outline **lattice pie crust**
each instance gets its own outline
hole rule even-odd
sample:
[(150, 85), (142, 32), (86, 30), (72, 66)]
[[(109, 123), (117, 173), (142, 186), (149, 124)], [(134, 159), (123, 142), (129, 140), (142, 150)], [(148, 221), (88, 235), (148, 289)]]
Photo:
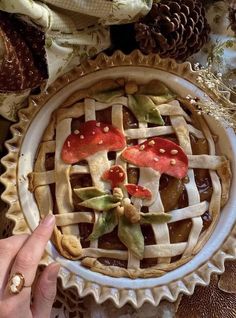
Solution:
[[(124, 124), (124, 113), (129, 107), (129, 95), (139, 94), (140, 87), (135, 83), (127, 83), (124, 78), (115, 80), (104, 80), (87, 89), (78, 91), (68, 98), (53, 114), (39, 146), (34, 170), (29, 176), (30, 190), (33, 192), (42, 218), (48, 213), (56, 213), (56, 225), (53, 240), (58, 250), (64, 257), (74, 260), (81, 260), (82, 264), (94, 271), (117, 277), (152, 277), (161, 275), (176, 268), (190, 260), (205, 244), (212, 232), (217, 222), (221, 210), (228, 198), (231, 177), (229, 161), (224, 157), (216, 154), (215, 142), (217, 137), (212, 135), (203, 117), (199, 115), (189, 100), (174, 96), (166, 98), (160, 95), (150, 97), (159, 113), (164, 119), (164, 125), (151, 125), (146, 121), (141, 121), (136, 118), (136, 126), (125, 129)], [(98, 239), (82, 244), (79, 224), (83, 224), (92, 230), (92, 225), (96, 224), (102, 215), (102, 211), (82, 209), (76, 212), (74, 201), (76, 187), (71, 182), (71, 177), (77, 175), (90, 175), (93, 182), (92, 186), (112, 194), (111, 185), (102, 179), (102, 175), (114, 165), (118, 165), (126, 172), (125, 179), (120, 187), (125, 198), (128, 194), (123, 185), (128, 183), (127, 176), (128, 168), (135, 168), (138, 173), (138, 184), (151, 192), (151, 199), (145, 199), (129, 196), (132, 204), (138, 213), (167, 214), (171, 216), (168, 222), (160, 223), (151, 222), (149, 229), (153, 233), (151, 242), (145, 242), (143, 256), (144, 260), (152, 259), (155, 263), (147, 262), (145, 266), (141, 265), (143, 260), (128, 248), (118, 249), (111, 244), (109, 248), (100, 247)], [(73, 164), (67, 163), (62, 159), (62, 151), (66, 139), (71, 133), (79, 134), (79, 128), (73, 131), (74, 127), (73, 121), (87, 122), (93, 120), (97, 120), (97, 114), (102, 111), (106, 114), (110, 112), (111, 121), (109, 124), (117, 128), (125, 137), (127, 141), (127, 147), (142, 143), (146, 140), (151, 141), (157, 137), (175, 139), (188, 158), (188, 168), (187, 175), (182, 182), (187, 206), (181, 208), (178, 204), (173, 209), (165, 211), (160, 183), (160, 173), (149, 167), (136, 167), (121, 158), (123, 149), (116, 151), (111, 159), (107, 150), (99, 151), (87, 157), (84, 161)], [(210, 183), (210, 194), (205, 201), (196, 180), (196, 171), (205, 172)], [(176, 236), (179, 236), (178, 227), (188, 224), (188, 237), (183, 241), (170, 238), (171, 225), (175, 224)], [(192, 138), (197, 145), (199, 141), (204, 141), (207, 145), (208, 153), (195, 154), (192, 145)], [(46, 169), (46, 163), (49, 157), (54, 162), (52, 170)], [(118, 96), (106, 97), (110, 91), (120, 89)], [(204, 226), (204, 218), (206, 214), (210, 220), (208, 226)], [(112, 233), (117, 236), (117, 231)], [(117, 212), (117, 220), (120, 217)]]

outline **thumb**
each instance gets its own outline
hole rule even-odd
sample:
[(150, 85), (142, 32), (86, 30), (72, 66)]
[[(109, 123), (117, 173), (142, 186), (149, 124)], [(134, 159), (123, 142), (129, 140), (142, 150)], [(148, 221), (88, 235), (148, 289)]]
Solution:
[(52, 308), (54, 300), (56, 295), (57, 289), (57, 277), (60, 267), (60, 265), (56, 263), (52, 263), (44, 269), (44, 270), (35, 286), (33, 297), (34, 301), (33, 302), (32, 309), (33, 317), (36, 318), (49, 318)]

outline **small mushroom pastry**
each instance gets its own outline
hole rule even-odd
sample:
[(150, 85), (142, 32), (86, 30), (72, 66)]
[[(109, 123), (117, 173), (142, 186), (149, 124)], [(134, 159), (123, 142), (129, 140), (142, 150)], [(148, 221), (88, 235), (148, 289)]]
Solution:
[(216, 153), (216, 136), (213, 136), (204, 119), (187, 99), (179, 97), (160, 81), (153, 80), (145, 84), (140, 84), (123, 79), (109, 80), (101, 81), (86, 89), (75, 91), (54, 113), (41, 141), (33, 172), (29, 174), (29, 189), (33, 192), (42, 218), (46, 212), (56, 214), (56, 225), (54, 230), (53, 241), (61, 255), (71, 260), (80, 260), (81, 264), (94, 271), (116, 277), (156, 277), (171, 271), (192, 259), (194, 255), (200, 251), (209, 238), (214, 229), (222, 209), (227, 201), (231, 182), (230, 164), (227, 158)]

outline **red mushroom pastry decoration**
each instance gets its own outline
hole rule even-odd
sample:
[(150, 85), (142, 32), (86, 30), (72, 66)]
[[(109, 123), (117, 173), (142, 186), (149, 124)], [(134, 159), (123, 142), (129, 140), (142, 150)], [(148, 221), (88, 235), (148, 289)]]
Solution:
[(101, 178), (104, 172), (110, 168), (110, 163), (107, 156), (109, 151), (115, 151), (122, 150), (126, 145), (125, 137), (120, 130), (112, 125), (94, 120), (90, 120), (79, 126), (79, 129), (74, 131), (71, 135), (68, 136), (64, 143), (61, 154), (63, 162), (70, 164), (74, 164), (86, 159), (89, 166), (91, 176), (93, 181), (93, 185), (101, 190), (107, 189), (107, 186)]
[(103, 180), (111, 183), (111, 185), (112, 189), (113, 189), (117, 187), (122, 184), (125, 180), (126, 176), (126, 174), (123, 168), (119, 165), (113, 165), (115, 166), (110, 166), (112, 167), (108, 170), (106, 170), (102, 176), (102, 178)]
[(184, 178), (187, 174), (188, 168), (188, 159), (186, 155), (181, 147), (175, 143), (169, 140), (157, 137), (155, 137), (144, 142), (138, 145), (126, 148), (122, 153), (122, 159), (136, 166), (141, 167), (146, 167), (155, 170), (155, 174), (159, 180), (163, 173), (180, 179)]
[(150, 200), (152, 196), (152, 194), (150, 190), (142, 186), (134, 184), (126, 184), (125, 187), (128, 193), (132, 196), (136, 198), (145, 199)]
[(86, 122), (80, 126), (78, 130), (75, 130), (72, 134), (68, 136), (63, 146), (62, 153), (62, 158), (65, 163), (73, 164), (85, 159), (91, 155), (103, 150), (110, 151), (115, 151), (123, 149), (125, 147), (126, 143), (124, 135), (120, 131), (120, 130), (113, 126), (105, 123), (99, 122), (95, 120), (91, 120)]

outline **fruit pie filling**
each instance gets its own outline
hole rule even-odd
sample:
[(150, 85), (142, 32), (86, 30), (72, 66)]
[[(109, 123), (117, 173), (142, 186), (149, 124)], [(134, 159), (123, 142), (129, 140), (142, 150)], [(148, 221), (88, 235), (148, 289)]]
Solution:
[[(179, 208), (183, 208), (188, 206), (188, 198), (184, 184), (188, 182), (188, 177), (178, 178), (162, 173), (160, 180), (159, 189), (162, 203), (165, 211), (170, 211)], [(170, 243), (177, 243), (187, 241), (191, 228), (192, 223), (191, 218), (168, 224), (170, 239)], [(208, 169), (194, 169), (195, 180), (200, 196), (200, 201), (209, 201), (212, 194), (212, 186), (209, 174)], [(100, 236), (98, 239), (98, 248), (116, 250), (127, 250), (126, 246), (122, 243), (118, 236), (118, 225), (111, 232)], [(94, 186), (90, 174), (77, 174), (70, 175), (70, 180), (72, 189), (86, 188)], [(190, 133), (191, 144), (193, 155), (209, 154), (208, 144), (206, 139), (198, 139)], [(90, 242), (89, 237), (93, 230), (93, 223), (78, 223), (82, 248), (90, 247)], [(124, 130), (138, 127), (138, 122), (130, 110), (123, 108), (123, 124)], [(145, 246), (152, 245), (156, 243), (153, 231), (151, 224), (141, 224), (141, 229), (144, 239)], [(108, 109), (96, 112), (96, 121), (101, 122), (108, 125), (112, 125), (111, 116), (111, 108), (106, 108)], [(127, 176), (128, 184), (133, 185), (138, 184), (139, 176), (139, 169), (133, 166), (127, 167)], [(105, 257), (101, 257), (97, 259), (104, 265), (112, 265), (127, 268), (127, 260), (122, 260)], [(79, 205), (83, 201), (73, 191), (73, 198), (74, 212), (85, 211), (93, 211), (93, 209)], [(71, 131), (79, 131), (85, 120), (84, 115), (79, 118), (72, 120), (71, 127)], [(147, 268), (157, 264), (157, 258), (145, 258), (140, 261), (140, 268)], [(206, 230), (211, 223), (211, 217), (207, 211), (202, 215), (203, 225), (202, 232)], [(47, 154), (45, 165), (47, 171), (54, 169), (54, 156), (51, 154)], [(50, 187), (54, 203), (54, 213), (57, 214), (57, 209), (55, 197), (55, 184), (51, 184)], [(175, 134), (165, 135), (163, 138), (172, 142), (178, 145), (178, 141)], [(137, 139), (127, 139), (127, 146), (136, 146), (138, 143)], [(108, 160), (115, 160), (116, 156), (116, 151), (108, 151)], [(162, 116), (166, 125), (169, 125), (169, 117)], [(141, 212), (148, 213), (148, 208), (142, 205)], [(88, 163), (83, 159), (75, 164), (84, 165)], [(128, 189), (129, 197), (131, 197), (132, 191), (132, 187)], [(180, 257), (172, 257), (172, 261), (177, 261)], [(154, 126), (153, 124), (148, 124), (148, 128)]]

